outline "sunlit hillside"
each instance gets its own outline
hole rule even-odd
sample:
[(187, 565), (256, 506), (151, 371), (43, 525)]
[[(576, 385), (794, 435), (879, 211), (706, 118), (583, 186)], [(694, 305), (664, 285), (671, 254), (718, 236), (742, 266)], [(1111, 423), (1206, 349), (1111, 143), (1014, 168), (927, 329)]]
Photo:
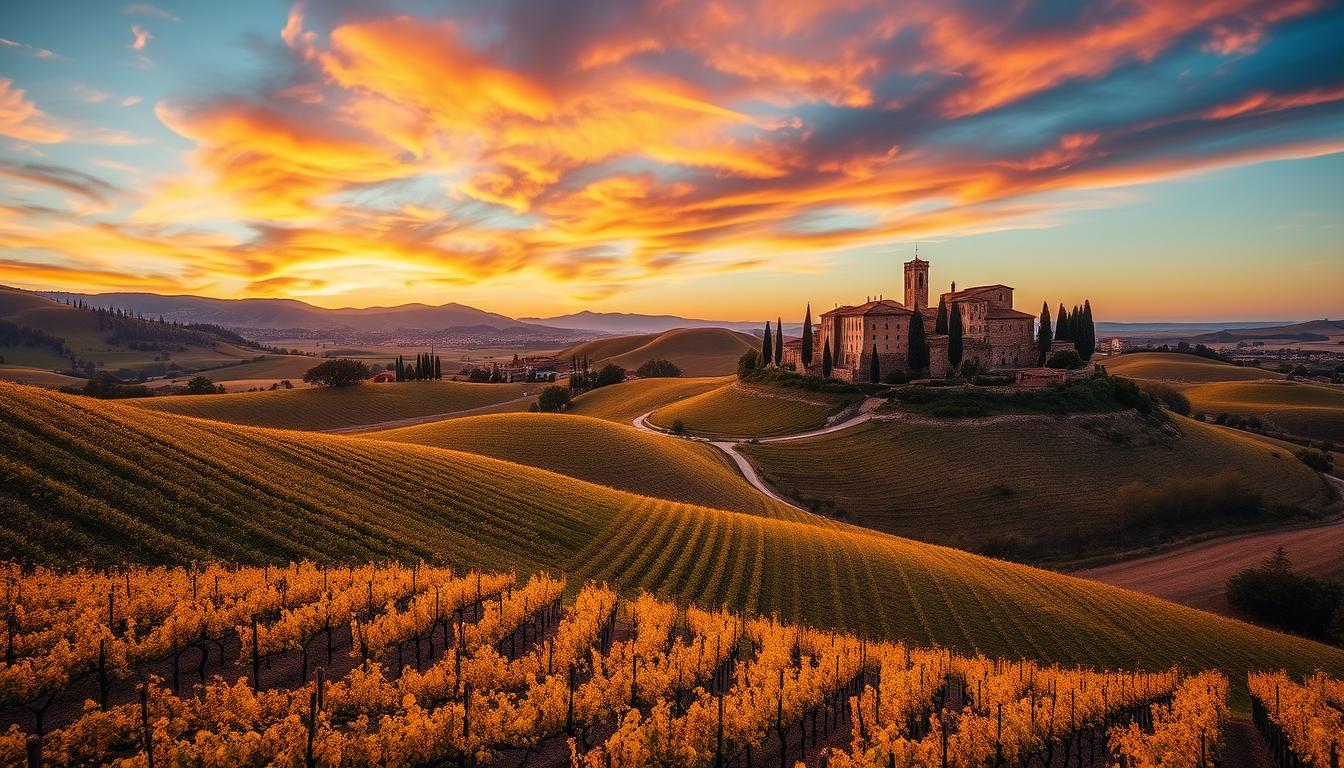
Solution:
[(568, 412), (600, 418), (628, 425), (636, 418), (662, 406), (718, 388), (731, 381), (729, 377), (697, 378), (658, 378), (638, 379), (592, 390), (582, 393), (573, 400)]
[(9, 478), (1, 497), (0, 556), (52, 563), (184, 562), (217, 558), (253, 563), (309, 556), (322, 561), (397, 558), (529, 571), (546, 568), (715, 605), (720, 604), (879, 635), (1015, 657), (1162, 668), (1174, 663), (1224, 668), (1236, 679), (1249, 666), (1344, 672), (1344, 652), (1092, 582), (881, 534), (716, 510), (620, 492), (509, 462), (436, 448), (340, 436), (273, 431), (208, 422), (0, 383), (0, 470)]
[(750, 438), (805, 431), (823, 426), (829, 418), (859, 399), (859, 395), (845, 395), (756, 386), (734, 382), (696, 396), (680, 400), (655, 410), (649, 418), (649, 423), (663, 429), (675, 429), (678, 422), (686, 433), (714, 438)]
[(560, 357), (587, 358), (591, 367), (596, 368), (611, 363), (633, 371), (648, 360), (659, 359), (669, 360), (680, 367), (685, 376), (720, 376), (735, 372), (738, 360), (746, 350), (759, 349), (759, 341), (750, 335), (719, 328), (672, 329), (663, 333), (616, 337), (589, 342), (559, 352)]

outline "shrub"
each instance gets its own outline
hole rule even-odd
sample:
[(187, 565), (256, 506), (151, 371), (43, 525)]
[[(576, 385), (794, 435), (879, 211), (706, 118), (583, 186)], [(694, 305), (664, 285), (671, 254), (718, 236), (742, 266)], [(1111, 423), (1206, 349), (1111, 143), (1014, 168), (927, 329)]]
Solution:
[(1074, 369), (1081, 368), (1084, 362), (1078, 352), (1074, 350), (1060, 350), (1053, 353), (1046, 363), (1046, 367), (1057, 369)]
[(1221, 520), (1244, 521), (1257, 518), (1262, 513), (1262, 498), (1260, 493), (1247, 487), (1234, 471), (1212, 477), (1176, 478), (1153, 484), (1136, 481), (1120, 487), (1116, 493), (1117, 508), (1125, 527), (1130, 529), (1147, 528), (1179, 529), (1196, 524)]
[(303, 382), (334, 387), (355, 385), (368, 378), (371, 374), (367, 365), (360, 361), (348, 359), (331, 359), (311, 368), (304, 374)]
[(1312, 469), (1322, 473), (1330, 473), (1333, 469), (1332, 455), (1323, 451), (1313, 451), (1308, 449), (1304, 449), (1295, 453), (1298, 459)]
[(620, 383), (624, 380), (626, 372), (623, 367), (613, 364), (607, 364), (597, 374), (594, 386), (599, 387)]
[(637, 374), (642, 377), (649, 378), (674, 377), (680, 377), (682, 373), (681, 369), (671, 361), (658, 359), (651, 359), (640, 366), (637, 370)]
[(211, 379), (204, 376), (196, 376), (188, 382), (185, 393), (190, 395), (223, 393), (225, 390), (222, 385), (216, 386)]
[(758, 369), (759, 365), (760, 356), (758, 351), (754, 349), (749, 349), (741, 355), (738, 362), (737, 375), (739, 379), (745, 379)]
[(1189, 416), (1192, 409), (1189, 399), (1179, 390), (1167, 384), (1155, 383), (1143, 386), (1144, 390), (1164, 404), (1171, 411), (1183, 416)]
[(901, 370), (897, 369), (888, 372), (884, 378), (884, 382), (891, 385), (901, 385), (907, 383), (909, 379), (906, 373)]
[(120, 399), (150, 397), (154, 395), (146, 386), (137, 384), (129, 385), (120, 383), (116, 378), (105, 372), (87, 381), (82, 388), (69, 386), (60, 388), (61, 392), (83, 395), (103, 399)]
[(1258, 567), (1244, 570), (1229, 578), (1226, 583), (1226, 595), (1231, 606), (1253, 620), (1276, 628), (1322, 640), (1342, 639), (1334, 636), (1336, 617), (1344, 608), (1344, 584), (1294, 573), (1284, 551), (1281, 547)]
[(536, 405), (540, 412), (557, 412), (562, 410), (570, 404), (570, 392), (568, 388), (560, 385), (549, 385), (540, 391)]
[(685, 429), (684, 423), (679, 419), (675, 419), (671, 426), (672, 433), (680, 435), (685, 433)]

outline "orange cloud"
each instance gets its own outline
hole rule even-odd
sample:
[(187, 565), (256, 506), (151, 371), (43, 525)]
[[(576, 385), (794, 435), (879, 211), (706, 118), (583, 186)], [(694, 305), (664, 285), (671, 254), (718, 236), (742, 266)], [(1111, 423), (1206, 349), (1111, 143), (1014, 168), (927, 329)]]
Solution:
[(12, 80), (0, 76), (0, 134), (23, 141), (42, 144), (59, 143), (68, 137), (69, 131), (36, 107), (34, 103), (26, 98), (24, 90), (15, 87)]
[(1204, 115), (1205, 119), (1218, 120), (1247, 115), (1262, 114), (1344, 100), (1344, 87), (1337, 88), (1318, 88), (1292, 94), (1276, 94), (1269, 91), (1257, 91), (1236, 102), (1219, 106), (1209, 110)]

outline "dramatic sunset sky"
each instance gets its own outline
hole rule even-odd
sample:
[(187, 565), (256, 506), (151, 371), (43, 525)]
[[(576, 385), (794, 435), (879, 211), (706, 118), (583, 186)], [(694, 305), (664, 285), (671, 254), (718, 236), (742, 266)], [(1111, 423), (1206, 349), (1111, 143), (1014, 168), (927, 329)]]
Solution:
[(251, 2), (134, 3), (9, 0), (0, 13), (0, 283), (27, 288), (294, 297), (327, 307), (457, 301), (516, 316), (593, 310), (671, 313), (719, 319), (766, 318), (901, 291), (901, 264), (915, 249), (931, 261), (934, 286), (1002, 282), (1018, 286), (1021, 308), (1091, 299), (1101, 320), (1303, 319), (1344, 315), (1344, 6), (1325, 0), (879, 0), (696, 2), (673, 0), (487, 0), (457, 3)]

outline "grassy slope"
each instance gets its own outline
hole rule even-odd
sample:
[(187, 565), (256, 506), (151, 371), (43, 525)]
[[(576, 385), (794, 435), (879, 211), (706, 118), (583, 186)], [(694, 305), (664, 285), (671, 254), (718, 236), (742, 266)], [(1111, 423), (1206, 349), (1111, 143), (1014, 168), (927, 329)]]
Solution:
[(706, 444), (670, 439), (597, 418), (568, 414), (519, 413), (475, 416), (363, 434), (367, 438), (440, 447), (484, 455), (544, 469), (613, 488), (654, 497), (795, 520), (800, 513), (752, 489), (720, 451)]
[(472, 409), (520, 398), (529, 384), (477, 384), (443, 381), (439, 382), (366, 383), (352, 387), (298, 389), (216, 395), (159, 397), (137, 400), (132, 405), (143, 409), (241, 424), (289, 429), (322, 430), (338, 429)]
[(711, 605), (720, 604), (874, 634), (996, 654), (1105, 665), (1221, 667), (1237, 682), (1249, 667), (1319, 668), (1344, 675), (1344, 652), (1101, 584), (857, 529), (792, 522), (675, 503), (610, 490), (548, 472), (460, 452), (341, 436), (274, 431), (178, 417), (0, 383), (0, 477), (0, 556), (29, 561), (177, 561), (219, 557), (251, 562), (302, 557), (325, 559), (421, 558), (474, 566), (560, 569), (581, 579), (603, 578)]
[(1190, 400), (1193, 408), (1211, 415), (1223, 413), (1258, 417), (1269, 426), (1290, 433), (1314, 439), (1344, 441), (1344, 387), (1289, 381), (1260, 381), (1256, 382), (1213, 382), (1185, 387), (1183, 391)]
[(234, 381), (273, 380), (290, 379), (297, 385), (306, 371), (322, 362), (319, 358), (304, 356), (273, 356), (200, 372), (218, 383), (225, 383)]
[(582, 344), (558, 353), (561, 358), (586, 356), (593, 367), (601, 367), (609, 362), (632, 370), (651, 359), (667, 359), (677, 364), (686, 376), (717, 376), (735, 373), (738, 360), (744, 352), (759, 347), (759, 342), (749, 335), (718, 328), (676, 329), (659, 334), (649, 334), (602, 339)]
[(570, 406), (569, 412), (626, 424), (630, 424), (635, 418), (668, 404), (718, 388), (732, 380), (725, 377), (709, 378), (667, 378), (639, 379), (586, 392), (578, 396)]
[[(1132, 481), (1207, 476), (1233, 470), (1272, 500), (1317, 505), (1326, 502), (1321, 479), (1288, 453), (1246, 437), (1187, 420), (1178, 421), (1183, 437), (1150, 436), (1128, 415), (1061, 419), (1049, 416), (1009, 416), (983, 420), (938, 420), (913, 417), (897, 421), (874, 421), (816, 438), (741, 447), (778, 491), (803, 501), (832, 500), (845, 519), (872, 528), (935, 542), (979, 549), (996, 540), (1014, 539), (1025, 553), (1039, 545), (1052, 552), (1082, 555), (1085, 548), (1104, 549), (1109, 542), (1102, 534), (1118, 522), (1112, 489)], [(1125, 434), (1130, 444), (1117, 444), (1109, 433)]]
[(1250, 367), (1244, 367), (1191, 355), (1149, 352), (1126, 354), (1106, 360), (1104, 364), (1109, 373), (1134, 379), (1186, 384), (1225, 381), (1238, 381), (1268, 379), (1282, 379), (1284, 375)]
[(82, 387), (86, 383), (85, 379), (59, 373), (52, 370), (4, 364), (0, 364), (0, 380), (56, 389), (65, 386)]
[[(101, 363), (108, 369), (148, 365), (158, 353), (107, 344), (108, 331), (99, 331), (95, 314), (87, 310), (81, 310), (29, 293), (0, 288), (0, 317), (22, 326), (30, 326), (62, 338), (79, 359)], [(259, 353), (255, 350), (222, 341), (214, 347), (190, 346), (184, 351), (171, 353), (171, 361), (191, 370), (222, 365), (250, 359)], [(69, 361), (48, 348), (32, 347), (0, 347), (0, 354), (8, 363), (49, 369), (67, 367)]]
[(828, 417), (842, 409), (851, 400), (840, 396), (796, 390), (769, 388), (732, 383), (711, 391), (670, 404), (653, 412), (649, 420), (655, 426), (669, 428), (679, 419), (688, 433), (714, 437), (757, 437), (803, 431), (822, 426)]

